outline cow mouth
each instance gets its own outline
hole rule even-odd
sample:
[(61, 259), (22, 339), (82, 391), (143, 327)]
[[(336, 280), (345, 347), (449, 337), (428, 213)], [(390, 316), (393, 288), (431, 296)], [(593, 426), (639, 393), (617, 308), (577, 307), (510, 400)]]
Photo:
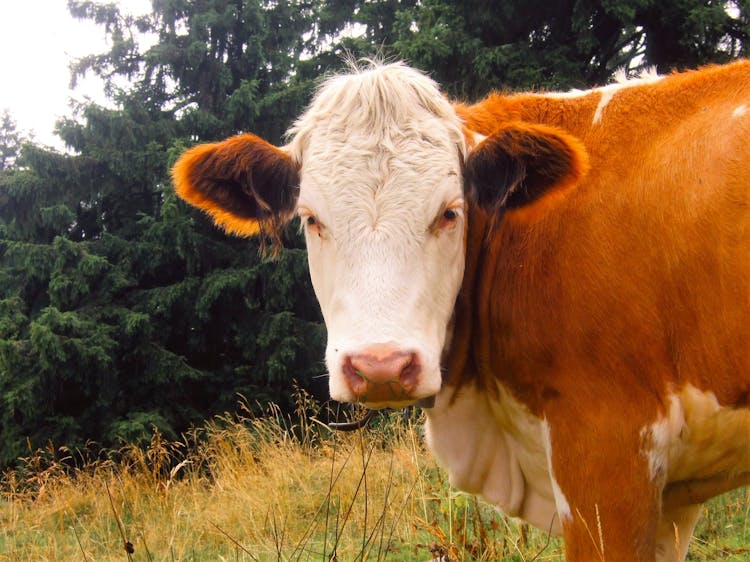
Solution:
[[(329, 422), (328, 426), (335, 431), (348, 432), (355, 431), (367, 427), (375, 415), (378, 411), (378, 409), (368, 408), (367, 406), (363, 406), (364, 412), (360, 418), (346, 422)], [(411, 405), (425, 409), (434, 408), (436, 396), (432, 395), (418, 400)]]

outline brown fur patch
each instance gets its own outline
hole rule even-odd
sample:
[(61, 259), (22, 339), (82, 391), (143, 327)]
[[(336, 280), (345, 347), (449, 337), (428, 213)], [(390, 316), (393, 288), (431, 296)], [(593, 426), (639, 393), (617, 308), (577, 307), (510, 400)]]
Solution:
[(198, 145), (185, 152), (173, 167), (172, 176), (177, 194), (189, 203), (201, 209), (211, 216), (215, 223), (229, 233), (242, 236), (267, 235), (278, 242), (281, 228), (291, 216), (295, 207), (299, 182), (298, 170), (287, 153), (254, 135), (244, 134), (216, 143)]

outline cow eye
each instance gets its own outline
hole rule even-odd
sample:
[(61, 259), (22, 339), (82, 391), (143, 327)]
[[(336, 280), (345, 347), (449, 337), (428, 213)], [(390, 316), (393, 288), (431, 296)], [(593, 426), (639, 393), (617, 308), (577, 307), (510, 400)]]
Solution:
[(320, 238), (321, 234), (322, 226), (318, 220), (314, 215), (308, 215), (303, 218), (307, 231), (312, 234), (317, 234)]
[(430, 231), (438, 235), (440, 232), (453, 229), (459, 221), (461, 214), (461, 208), (456, 205), (458, 204), (452, 204), (450, 207), (444, 208), (434, 221), (430, 227)]
[(305, 208), (300, 208), (299, 213), (301, 221), (301, 227), (306, 230), (310, 234), (317, 234), (320, 238), (324, 229), (323, 225), (312, 212)]

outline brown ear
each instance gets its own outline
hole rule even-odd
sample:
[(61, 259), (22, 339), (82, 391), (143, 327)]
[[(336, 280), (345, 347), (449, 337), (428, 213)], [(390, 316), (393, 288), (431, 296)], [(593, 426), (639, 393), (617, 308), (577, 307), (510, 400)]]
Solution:
[(186, 151), (173, 166), (172, 175), (177, 194), (189, 203), (207, 212), (217, 224), (229, 233), (245, 236), (250, 236), (262, 231), (278, 236), (279, 227), (290, 218), (295, 208), (299, 182), (298, 170), (288, 154), (255, 135), (243, 134), (218, 143), (198, 145)]
[(465, 169), (465, 177), (472, 194), (479, 205), (489, 210), (501, 212), (529, 205), (541, 199), (548, 193), (560, 191), (575, 184), (588, 171), (588, 155), (581, 141), (559, 129), (543, 125), (515, 122), (506, 125), (482, 141), (468, 157)]

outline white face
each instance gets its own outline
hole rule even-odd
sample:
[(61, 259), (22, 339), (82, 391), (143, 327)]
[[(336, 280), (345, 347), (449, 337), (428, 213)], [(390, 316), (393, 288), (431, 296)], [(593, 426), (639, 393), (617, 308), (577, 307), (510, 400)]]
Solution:
[[(410, 165), (408, 150), (403, 161), (382, 162), (373, 170), (373, 159), (361, 158), (345, 171), (321, 159), (312, 158), (316, 165), (303, 166), (298, 209), (306, 236), (311, 277), (328, 331), (326, 359), (329, 370), (331, 397), (340, 401), (361, 401), (375, 407), (396, 406), (436, 394), (441, 386), (440, 359), (456, 298), (463, 277), (465, 210), (457, 151), (428, 170)], [(357, 390), (358, 378), (368, 379), (373, 386)], [(377, 373), (367, 371), (374, 361)], [(352, 376), (354, 372), (354, 389), (347, 378)]]
[(305, 231), (312, 282), (324, 316), (328, 334), (326, 360), (329, 371), (331, 397), (340, 401), (360, 402), (375, 408), (400, 406), (437, 394), (441, 385), (440, 360), (464, 270), (466, 217), (460, 161), (466, 148), (460, 121), (433, 82), (420, 73), (397, 64), (331, 79), (292, 130), (294, 138), (286, 148), (300, 167), (298, 210)]

